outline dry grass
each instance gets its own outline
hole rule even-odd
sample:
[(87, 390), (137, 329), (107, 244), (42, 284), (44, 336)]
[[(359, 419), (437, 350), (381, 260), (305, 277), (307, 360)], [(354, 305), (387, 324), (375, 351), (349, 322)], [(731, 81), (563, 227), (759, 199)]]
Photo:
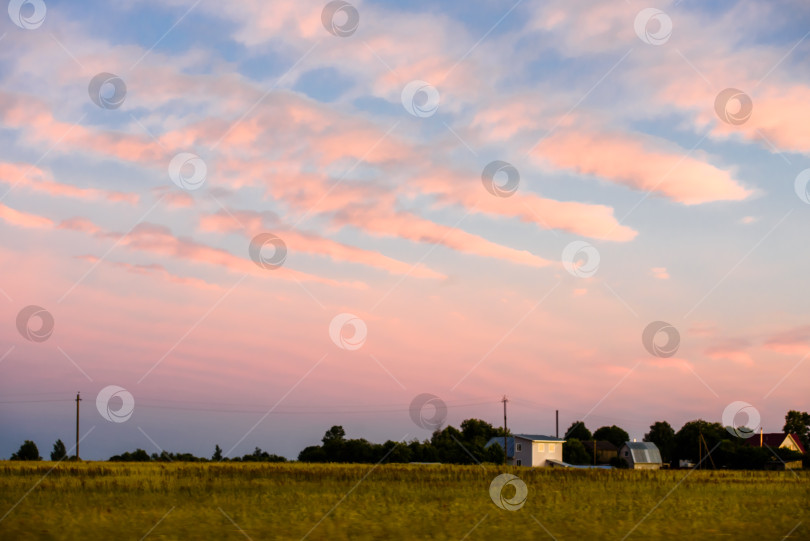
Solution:
[(551, 539), (547, 531), (558, 539), (622, 539), (632, 530), (627, 539), (781, 539), (792, 531), (790, 539), (810, 539), (810, 474), (789, 472), (585, 471), (508, 468), (529, 486), (528, 503), (517, 512), (502, 511), (491, 502), (488, 491), (491, 480), (506, 469), (498, 467), (457, 466), (264, 464), (141, 464), (104, 463), (60, 464), (48, 474), (52, 464), (0, 462), (0, 517), (31, 491), (0, 523), (0, 539), (140, 539), (148, 533), (147, 539), (302, 539), (402, 539)]

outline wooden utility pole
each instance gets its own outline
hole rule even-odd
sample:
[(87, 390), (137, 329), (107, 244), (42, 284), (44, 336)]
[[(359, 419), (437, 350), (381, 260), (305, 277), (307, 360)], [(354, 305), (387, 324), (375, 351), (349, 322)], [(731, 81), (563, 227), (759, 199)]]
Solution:
[(508, 464), (508, 454), (507, 421), (507, 405), (508, 400), (505, 394), (501, 400), (504, 407), (504, 446), (505, 460), (505, 464)]
[(559, 438), (559, 410), (555, 410), (556, 431), (556, 438)]
[(81, 400), (80, 396), (80, 392), (77, 392), (76, 399), (75, 398), (76, 404), (76, 457), (77, 463), (80, 459), (79, 450), (79, 404)]

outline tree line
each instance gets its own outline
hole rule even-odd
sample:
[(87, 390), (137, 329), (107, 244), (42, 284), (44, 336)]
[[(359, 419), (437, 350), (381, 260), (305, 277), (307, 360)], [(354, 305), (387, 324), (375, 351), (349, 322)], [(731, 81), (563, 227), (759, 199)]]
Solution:
[[(782, 448), (775, 449), (748, 444), (745, 438), (736, 437), (720, 423), (713, 423), (700, 419), (685, 423), (677, 433), (667, 421), (654, 422), (642, 440), (655, 443), (661, 454), (662, 462), (676, 467), (681, 460), (696, 464), (703, 460), (702, 468), (762, 469), (775, 462), (803, 461), (805, 467), (810, 467), (809, 455)], [(581, 442), (595, 440), (605, 440), (620, 448), (629, 438), (628, 434), (618, 426), (603, 427), (591, 434), (583, 422), (575, 421), (566, 433), (566, 442), (563, 448), (563, 461), (577, 465), (594, 464), (593, 448)], [(810, 413), (791, 410), (786, 415), (782, 433), (796, 433), (806, 452), (810, 447)], [(625, 467), (626, 463), (619, 458), (609, 464), (618, 467)], [(759, 435), (753, 434), (754, 443), (759, 442)]]
[[(504, 451), (501, 445), (485, 446), (490, 439), (511, 436), (510, 432), (479, 419), (466, 419), (457, 428), (450, 426), (434, 431), (430, 439), (399, 442), (389, 440), (380, 444), (363, 439), (347, 439), (344, 428), (338, 424), (327, 430), (319, 445), (305, 447), (297, 457), (299, 462), (375, 463), (439, 462), (453, 464), (505, 463)], [(677, 465), (677, 461), (684, 460), (696, 464), (711, 451), (708, 463), (705, 459), (702, 467), (742, 469), (762, 469), (775, 459), (783, 461), (803, 460), (808, 468), (808, 456), (785, 449), (771, 449), (748, 445), (720, 424), (699, 419), (685, 423), (677, 433), (667, 421), (656, 421), (642, 439), (654, 443), (660, 450), (663, 462)], [(583, 421), (574, 421), (564, 435), (563, 460), (573, 465), (594, 464), (593, 448), (582, 441), (609, 441), (618, 448), (630, 439), (628, 433), (617, 425), (604, 426), (591, 433)], [(150, 454), (141, 448), (110, 457), (111, 462), (286, 462), (286, 458), (255, 448), (253, 453), (231, 458), (223, 457), (222, 450), (217, 444), (211, 457), (198, 457), (188, 453), (163, 452)], [(810, 448), (810, 413), (791, 410), (786, 414), (783, 432), (796, 434), (806, 450)], [(43, 460), (34, 441), (26, 440), (10, 460)], [(57, 439), (50, 455), (52, 461), (71, 460), (62, 441)], [(623, 460), (610, 461), (617, 468), (627, 466)]]

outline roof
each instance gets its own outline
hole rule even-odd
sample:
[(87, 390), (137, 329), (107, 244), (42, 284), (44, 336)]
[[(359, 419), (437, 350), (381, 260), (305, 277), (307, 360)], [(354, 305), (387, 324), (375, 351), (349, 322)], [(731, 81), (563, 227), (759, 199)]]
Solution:
[(565, 442), (564, 439), (543, 435), (517, 434), (514, 436), (522, 439), (534, 441), (551, 442)]
[[(606, 440), (596, 440), (596, 449), (599, 451), (618, 451), (618, 447)], [(593, 449), (594, 445), (593, 439), (580, 442), (588, 449)]]
[[(507, 458), (514, 458), (514, 437), (507, 437)], [(501, 437), (493, 437), (485, 444), (484, 449), (488, 448), (494, 444), (496, 444), (503, 448), (503, 443), (504, 439), (501, 435)]]
[(662, 461), (659, 449), (653, 442), (626, 442), (624, 445), (630, 450), (632, 457), (634, 463), (646, 463), (661, 464)]
[(609, 465), (573, 465), (565, 462), (552, 459), (548, 459), (545, 461), (549, 463), (553, 466), (568, 468), (583, 469), (613, 469), (613, 467)]
[[(765, 446), (775, 448), (779, 448), (788, 437), (792, 438), (802, 453), (806, 452), (802, 444), (799, 437), (795, 434), (775, 433), (762, 433), (762, 445)], [(749, 445), (759, 447), (760, 445), (760, 434), (755, 434), (744, 441)]]

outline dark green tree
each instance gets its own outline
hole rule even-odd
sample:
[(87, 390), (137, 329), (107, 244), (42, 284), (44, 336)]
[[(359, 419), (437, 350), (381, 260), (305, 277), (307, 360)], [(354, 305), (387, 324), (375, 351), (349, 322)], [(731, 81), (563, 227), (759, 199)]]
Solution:
[(604, 440), (608, 441), (620, 449), (625, 442), (629, 441), (629, 436), (627, 432), (615, 425), (608, 426), (604, 426), (598, 429), (594, 432), (593, 437), (596, 440)]
[(327, 462), (327, 455), (322, 446), (308, 446), (299, 453), (298, 460), (301, 462), (311, 462), (320, 463)]
[(462, 437), (465, 442), (474, 445), (479, 445), (483, 447), (490, 439), (496, 435), (497, 431), (490, 423), (479, 419), (466, 419), (460, 425)]
[(497, 464), (504, 464), (505, 460), (505, 454), (501, 445), (494, 444), (489, 447), (485, 449), (484, 462), (487, 462)]
[(586, 465), (592, 463), (592, 458), (581, 441), (576, 438), (568, 438), (563, 446), (563, 461), (575, 465)]
[(12, 455), (10, 459), (14, 460), (37, 461), (42, 460), (37, 447), (33, 441), (29, 440), (25, 440), (18, 451)]
[(216, 445), (215, 446), (215, 451), (213, 455), (212, 456), (212, 460), (215, 461), (222, 461), (223, 457), (222, 454), (222, 450), (218, 444)]
[(665, 421), (659, 421), (650, 426), (650, 431), (644, 435), (643, 441), (655, 443), (659, 449), (662, 457), (663, 462), (668, 463), (672, 461), (675, 447), (675, 432), (671, 425)]
[(585, 425), (583, 421), (575, 421), (568, 429), (565, 433), (564, 439), (572, 438), (576, 439), (580, 441), (587, 441), (592, 439), (592, 435)]
[(54, 443), (52, 452), (50, 453), (50, 457), (52, 461), (59, 461), (63, 460), (67, 457), (67, 453), (66, 448), (64, 444), (61, 439), (56, 439), (58, 440)]
[[(133, 452), (126, 452), (120, 455), (116, 455), (110, 458), (109, 461), (114, 462), (148, 462), (152, 460), (152, 459), (146, 451), (142, 449), (137, 449)], [(159, 455), (155, 455), (156, 457)]]
[(322, 439), (322, 443), (325, 445), (331, 443), (338, 442), (342, 442), (345, 438), (345, 431), (343, 427), (339, 425), (334, 425), (327, 431)]
[[(712, 423), (700, 419), (687, 422), (675, 435), (675, 444), (674, 459), (687, 459), (697, 464), (701, 457), (706, 457), (707, 447), (709, 451), (715, 448), (721, 441), (732, 438), (728, 431), (719, 423)], [(711, 467), (711, 460), (705, 460), (701, 468)], [(701, 435), (705, 441), (705, 446), (701, 441)]]

